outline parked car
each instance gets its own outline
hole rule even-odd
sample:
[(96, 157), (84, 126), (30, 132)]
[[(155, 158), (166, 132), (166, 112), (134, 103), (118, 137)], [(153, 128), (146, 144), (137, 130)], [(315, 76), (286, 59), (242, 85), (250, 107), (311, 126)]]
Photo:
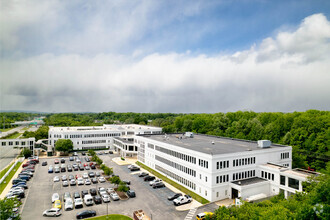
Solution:
[(67, 168), (68, 173), (69, 172), (72, 172), (73, 171), (72, 166), (69, 165)]
[(27, 175), (21, 174), (20, 175), (19, 173), (18, 178), (29, 181), (31, 177)]
[(129, 190), (126, 192), (129, 197), (131, 198), (136, 197), (136, 194), (134, 190)]
[(102, 176), (101, 175), (100, 172), (95, 172), (95, 176), (98, 177)]
[(139, 171), (140, 169), (140, 167), (135, 166), (130, 169), (132, 171)]
[(162, 180), (160, 179), (156, 179), (154, 180), (149, 182), (149, 185), (152, 186), (153, 186), (154, 183), (162, 182)]
[(102, 200), (100, 196), (99, 195), (95, 195), (93, 199), (94, 199), (94, 203), (97, 204), (102, 204)]
[(16, 184), (15, 184), (11, 187), (23, 187), (24, 189), (28, 189), (28, 187), (25, 183), (21, 182)]
[(123, 180), (122, 183), (123, 181), (126, 185), (130, 185), (131, 182), (128, 180)]
[(88, 179), (88, 173), (84, 173), (82, 177), (85, 179)]
[(98, 178), (98, 181), (101, 183), (106, 182), (105, 178), (102, 176)]
[(53, 179), (54, 182), (59, 182), (60, 180), (59, 176), (55, 176)]
[(101, 198), (102, 196), (102, 201), (105, 203), (110, 202), (110, 198), (108, 194), (102, 194)]
[(63, 201), (66, 202), (66, 199), (71, 198), (71, 196), (70, 192), (65, 192), (63, 197)]
[(75, 179), (71, 179), (69, 183), (70, 183), (70, 186), (75, 186), (76, 184), (76, 180)]
[(92, 168), (90, 169), (96, 169), (95, 165), (93, 164), (89, 166)]
[(85, 179), (85, 185), (91, 185), (91, 181), (89, 179)]
[(89, 177), (91, 178), (95, 177), (95, 173), (93, 171), (89, 171), (88, 174)]
[(106, 192), (109, 194), (113, 192), (115, 192), (113, 188), (108, 188), (107, 187)]
[(149, 174), (145, 172), (141, 172), (138, 176), (140, 177), (144, 177), (149, 175)]
[(21, 182), (26, 183), (26, 180), (20, 179), (21, 178), (17, 178), (13, 180), (12, 179), (12, 184), (16, 184)]
[(73, 170), (76, 171), (80, 170), (79, 169), (79, 167), (77, 166), (73, 166)]
[(53, 208), (56, 208), (61, 209), (62, 205), (60, 200), (55, 200), (54, 205), (53, 203)]
[(109, 154), (113, 154), (113, 151), (109, 151)]
[(91, 180), (93, 184), (99, 183), (98, 182), (97, 178), (92, 178)]
[(79, 177), (77, 180), (77, 184), (80, 185), (84, 185), (84, 181), (83, 178)]
[(205, 220), (206, 218), (206, 216), (211, 217), (215, 214), (211, 212), (202, 212), (204, 213), (200, 213), (196, 215), (196, 219), (199, 220)]
[(61, 177), (62, 181), (63, 181), (67, 180), (67, 176), (66, 175), (62, 175)]
[(69, 180), (74, 179), (75, 179), (74, 175), (70, 174), (68, 177)]
[(64, 209), (65, 211), (72, 210), (73, 210), (73, 202), (71, 198), (68, 198), (65, 202)]
[(181, 205), (192, 202), (192, 198), (188, 195), (183, 195), (185, 196), (181, 196), (173, 200), (174, 205), (179, 206), (177, 205)]
[(59, 164), (59, 160), (57, 159), (55, 159), (54, 162), (55, 164)]
[(86, 170), (90, 170), (91, 169), (90, 166), (86, 166), (85, 169)]
[(88, 190), (82, 190), (81, 193), (82, 198), (84, 198), (84, 196), (88, 194)]
[(88, 194), (84, 196), (84, 199), (83, 199), (86, 206), (93, 205), (94, 204), (93, 197), (89, 194)]
[(61, 163), (65, 163), (65, 159), (63, 158), (61, 158)]
[(79, 166), (79, 170), (84, 170), (84, 166), (80, 164)]
[(99, 187), (98, 191), (101, 196), (102, 192), (105, 192), (106, 194), (106, 189), (103, 187)]
[(71, 155), (69, 158), (69, 161), (74, 161), (74, 159)]
[(60, 168), (55, 168), (54, 171), (56, 173), (60, 173)]
[(61, 213), (60, 209), (56, 208), (50, 208), (52, 209), (48, 209), (43, 212), (43, 216), (53, 216), (57, 217), (61, 215)]
[(42, 162), (42, 166), (47, 166), (47, 161), (43, 161), (45, 162)]
[(90, 159), (87, 157), (85, 157), (86, 162), (90, 162)]
[(77, 219), (81, 219), (91, 217), (96, 216), (96, 211), (92, 210), (84, 210), (84, 211), (77, 213), (76, 217)]
[(171, 201), (183, 195), (180, 193), (176, 193), (171, 195), (168, 197), (169, 202), (170, 201)]
[(91, 188), (89, 191), (89, 193), (93, 196), (97, 195), (97, 190), (95, 188)]
[(110, 196), (112, 200), (116, 201), (120, 199), (117, 193), (116, 192), (112, 192), (111, 194), (110, 192)]
[(148, 176), (150, 175), (144, 177), (144, 181), (151, 181), (155, 179), (155, 176)]
[(74, 192), (73, 195), (74, 199), (80, 198), (80, 193), (78, 192)]
[(76, 198), (74, 201), (74, 205), (76, 209), (78, 208), (82, 208), (83, 206), (83, 200), (80, 198)]
[(62, 184), (63, 188), (64, 187), (70, 186), (69, 185), (68, 181), (63, 181)]
[(153, 184), (152, 187), (155, 188), (161, 188), (165, 187), (165, 184), (162, 182), (157, 182)]
[(53, 193), (52, 198), (52, 202), (53, 204), (56, 200), (60, 200), (58, 199), (60, 198), (58, 193)]

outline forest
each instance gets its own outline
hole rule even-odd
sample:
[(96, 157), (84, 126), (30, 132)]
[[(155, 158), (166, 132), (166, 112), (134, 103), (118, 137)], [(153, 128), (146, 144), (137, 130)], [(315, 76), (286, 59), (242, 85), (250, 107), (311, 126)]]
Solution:
[[(275, 143), (293, 146), (293, 167), (309, 168), (318, 171), (325, 170), (330, 157), (329, 149), (330, 131), (330, 111), (309, 110), (304, 112), (280, 113), (282, 112), (264, 112), (258, 113), (250, 111), (241, 111), (224, 113), (204, 114), (186, 114), (164, 113), (134, 113), (130, 112), (126, 113), (107, 112), (101, 113), (69, 113), (45, 114), (46, 118), (44, 120), (47, 126), (96, 126), (105, 124), (122, 123), (132, 123), (145, 125), (145, 124), (162, 127), (165, 133), (179, 133), (189, 131), (197, 133), (250, 140), (258, 140), (265, 139), (270, 140)], [(35, 114), (23, 113), (1, 113), (0, 116), (5, 116), (6, 124), (8, 120), (23, 120), (35, 116)]]

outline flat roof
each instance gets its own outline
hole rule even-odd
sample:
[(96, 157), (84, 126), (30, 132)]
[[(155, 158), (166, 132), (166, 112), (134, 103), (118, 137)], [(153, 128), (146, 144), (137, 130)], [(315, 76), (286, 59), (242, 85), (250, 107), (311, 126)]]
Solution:
[(291, 175), (295, 175), (306, 178), (310, 176), (317, 176), (321, 173), (316, 172), (303, 169), (298, 168), (294, 168), (296, 169), (288, 170), (284, 171), (284, 173), (291, 174)]
[(164, 135), (140, 135), (149, 139), (158, 141), (177, 146), (199, 152), (207, 154), (215, 155), (220, 154), (227, 154), (239, 152), (250, 151), (256, 151), (272, 149), (277, 148), (284, 148), (289, 146), (280, 145), (276, 144), (271, 144), (271, 146), (267, 148), (259, 148), (257, 141), (252, 141), (236, 139), (214, 136), (198, 134), (194, 134), (193, 138), (187, 137), (182, 134), (168, 134)]
[(73, 132), (77, 132), (100, 131), (115, 131), (119, 132), (124, 131), (144, 131), (148, 130), (153, 131), (160, 131), (163, 129), (159, 127), (148, 126), (144, 125), (130, 124), (105, 124), (102, 126), (85, 126), (65, 127), (50, 127), (50, 130), (53, 131)]
[(269, 181), (258, 177), (253, 177), (251, 178), (242, 180), (238, 180), (231, 183), (241, 186), (244, 186), (258, 183), (267, 181)]

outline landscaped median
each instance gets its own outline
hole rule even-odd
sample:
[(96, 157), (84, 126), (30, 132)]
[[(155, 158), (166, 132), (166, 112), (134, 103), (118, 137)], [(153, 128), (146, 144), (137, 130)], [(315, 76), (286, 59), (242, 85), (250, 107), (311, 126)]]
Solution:
[(91, 218), (88, 219), (99, 220), (131, 220), (133, 219), (129, 217), (124, 215), (115, 214), (111, 214), (109, 215), (100, 216)]
[(189, 195), (194, 199), (199, 202), (203, 204), (205, 204), (209, 203), (209, 201), (202, 197), (191, 191), (179, 184), (170, 179), (154, 170), (149, 167), (145, 165), (140, 162), (137, 161), (136, 164), (140, 166), (142, 168), (148, 171), (157, 177), (170, 184), (171, 185), (184, 193)]
[(11, 164), (9, 165), (4, 169), (0, 172), (0, 179), (6, 174), (9, 169), (13, 166), (14, 162), (11, 162), (13, 163), (9, 163)]
[[(1, 194), (11, 180), (12, 178), (15, 174), (19, 167), (21, 166), (22, 162), (17, 162), (17, 163), (10, 173), (9, 174), (5, 179), (0, 185), (0, 194)], [(8, 171), (10, 169), (9, 167)]]

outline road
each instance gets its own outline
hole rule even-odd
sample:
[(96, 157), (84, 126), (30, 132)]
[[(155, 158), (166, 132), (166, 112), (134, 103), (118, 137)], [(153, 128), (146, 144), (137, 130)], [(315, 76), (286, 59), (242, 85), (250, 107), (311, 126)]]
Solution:
[(4, 169), (18, 154), (19, 153), (19, 149), (15, 149), (11, 147), (1, 147), (0, 145), (0, 170)]

